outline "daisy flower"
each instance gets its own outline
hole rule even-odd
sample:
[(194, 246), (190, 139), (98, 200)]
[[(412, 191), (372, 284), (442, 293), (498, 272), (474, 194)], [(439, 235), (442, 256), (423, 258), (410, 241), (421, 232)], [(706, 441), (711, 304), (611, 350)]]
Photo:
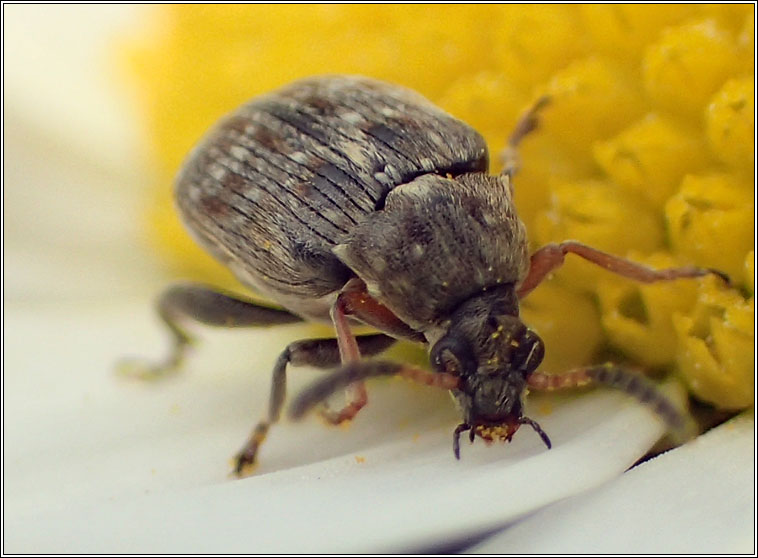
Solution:
[[(10, 553), (348, 553), (442, 552), (525, 553), (755, 553), (754, 386), (754, 6), (742, 5), (362, 6), (4, 6), (4, 194), (3, 551)], [(451, 431), (459, 419), (446, 394), (402, 381), (372, 381), (370, 403), (347, 429), (329, 429), (314, 419), (276, 425), (263, 449), (254, 476), (232, 479), (229, 461), (267, 404), (271, 366), (287, 342), (315, 335), (313, 325), (227, 331), (198, 328), (199, 343), (181, 374), (160, 382), (129, 381), (113, 372), (121, 356), (161, 357), (168, 341), (151, 307), (152, 298), (174, 278), (202, 280), (243, 292), (232, 276), (199, 250), (177, 222), (170, 187), (182, 159), (210, 124), (248, 99), (299, 77), (327, 73), (359, 73), (412, 87), (481, 132), (497, 154), (521, 110), (540, 94), (552, 96), (539, 130), (525, 141), (515, 199), (534, 246), (570, 238), (659, 267), (686, 263), (721, 269), (733, 278), (730, 288), (713, 279), (643, 287), (572, 261), (524, 302), (523, 317), (547, 342), (544, 372), (559, 372), (610, 357), (636, 363), (661, 380), (670, 397), (689, 403), (707, 431), (688, 443), (639, 464), (665, 432), (658, 416), (621, 394), (599, 389), (561, 396), (529, 396), (529, 408), (555, 444), (548, 452), (538, 437), (522, 433), (507, 445), (464, 444), (460, 462), (451, 455)], [(299, 368), (289, 375), (291, 395), (312, 382), (318, 372)], [(394, 357), (424, 359), (409, 348)]]

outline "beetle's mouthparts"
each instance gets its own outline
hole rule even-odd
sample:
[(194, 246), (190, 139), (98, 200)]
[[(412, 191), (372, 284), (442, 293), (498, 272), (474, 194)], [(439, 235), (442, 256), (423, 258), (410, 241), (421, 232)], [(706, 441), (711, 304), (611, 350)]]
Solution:
[(552, 446), (550, 439), (537, 422), (527, 417), (521, 416), (514, 422), (508, 422), (498, 425), (471, 425), (464, 423), (457, 426), (454, 432), (454, 439), (453, 448), (456, 459), (460, 459), (460, 434), (465, 431), (469, 431), (469, 439), (472, 444), (476, 436), (480, 436), (488, 445), (497, 440), (504, 442), (510, 442), (514, 435), (521, 425), (526, 424), (530, 426), (537, 432), (549, 450)]
[(520, 426), (520, 423), (507, 423), (500, 425), (478, 425), (471, 431), (481, 438), (488, 444), (489, 444), (496, 440), (504, 442), (510, 442), (513, 436)]

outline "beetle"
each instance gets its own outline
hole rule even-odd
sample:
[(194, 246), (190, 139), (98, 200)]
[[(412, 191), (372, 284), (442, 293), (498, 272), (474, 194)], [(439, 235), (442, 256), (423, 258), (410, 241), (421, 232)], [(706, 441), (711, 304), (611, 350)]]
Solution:
[[(527, 389), (564, 389), (595, 383), (618, 387), (654, 408), (672, 431), (685, 432), (688, 418), (645, 377), (615, 365), (590, 366), (555, 376), (536, 371), (544, 355), (543, 341), (519, 319), (519, 303), (571, 253), (620, 275), (645, 282), (699, 277), (719, 271), (689, 266), (656, 270), (573, 241), (546, 245), (529, 256), (526, 230), (513, 204), (513, 179), (518, 167), (517, 144), (537, 125), (538, 113), (549, 101), (543, 97), (526, 111), (510, 136), (499, 175), (488, 175), (489, 155), (482, 135), (407, 88), (363, 77), (335, 75), (301, 80), (256, 98), (221, 120), (192, 151), (178, 175), (174, 196), (183, 221), (195, 239), (245, 285), (282, 306), (272, 308), (202, 284), (186, 283), (170, 286), (157, 300), (158, 313), (173, 336), (173, 349), (167, 361), (157, 365), (137, 364), (131, 370), (147, 377), (177, 371), (192, 340), (183, 323), (188, 320), (221, 327), (267, 326), (308, 320), (332, 322), (337, 338), (300, 340), (287, 345), (274, 366), (268, 412), (236, 457), (235, 473), (245, 474), (256, 464), (258, 451), (272, 424), (280, 419), (285, 397), (286, 372), (289, 365), (336, 369), (296, 397), (289, 414), (297, 419), (319, 404), (322, 416), (335, 425), (353, 419), (368, 400), (364, 380), (372, 376), (400, 375), (451, 391), (463, 418), (454, 432), (454, 455), (460, 458), (459, 435), (465, 431), (473, 439), (510, 441), (521, 425), (531, 426), (550, 449), (550, 439), (535, 420), (523, 415)], [(381, 360), (361, 360), (381, 353), (400, 338), (427, 346), (432, 370)], [(324, 400), (343, 387), (347, 392), (347, 404), (340, 410), (329, 409)], [(351, 331), (352, 321), (372, 326), (379, 333), (355, 336)]]

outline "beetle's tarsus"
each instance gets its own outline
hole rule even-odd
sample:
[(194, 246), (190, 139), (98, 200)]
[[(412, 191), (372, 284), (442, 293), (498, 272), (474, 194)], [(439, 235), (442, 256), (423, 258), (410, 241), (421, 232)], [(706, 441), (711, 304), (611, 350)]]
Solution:
[(351, 401), (343, 408), (337, 411), (332, 410), (325, 405), (319, 410), (319, 416), (330, 425), (335, 426), (339, 426), (351, 422), (357, 414), (365, 405), (366, 401)]
[(727, 287), (732, 287), (734, 286), (730, 276), (722, 271), (712, 268), (707, 268), (707, 271), (717, 276), (724, 282)]
[(144, 359), (136, 358), (123, 359), (116, 364), (116, 372), (119, 376), (147, 381), (154, 381), (173, 376), (181, 371), (184, 362), (187, 349), (191, 344), (190, 339), (175, 344), (171, 354), (164, 362), (158, 364), (152, 363)]
[(234, 458), (234, 474), (238, 477), (243, 477), (251, 474), (257, 465), (257, 454), (260, 447), (267, 435), (270, 425), (267, 421), (262, 421), (256, 425), (252, 432), (248, 441), (242, 449)]
[(257, 467), (257, 462), (255, 458), (251, 458), (243, 455), (239, 455), (234, 459), (235, 465), (232, 475), (237, 478), (243, 478), (252, 474)]

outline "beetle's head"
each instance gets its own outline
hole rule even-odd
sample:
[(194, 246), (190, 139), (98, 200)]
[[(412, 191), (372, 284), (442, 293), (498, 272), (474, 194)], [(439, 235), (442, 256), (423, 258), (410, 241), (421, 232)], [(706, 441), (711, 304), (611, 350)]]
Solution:
[(488, 295), (466, 302), (452, 314), (448, 331), (431, 347), (430, 360), (438, 371), (453, 374), (460, 378), (459, 387), (452, 391), (461, 411), (464, 422), (456, 429), (454, 450), (458, 457), (458, 435), (464, 431), (470, 431), (470, 440), (477, 436), (490, 443), (494, 440), (509, 441), (522, 424), (527, 424), (536, 430), (549, 448), (551, 443), (537, 423), (523, 415), (523, 401), (526, 391), (528, 377), (542, 361), (545, 347), (539, 336), (522, 323), (512, 305), (499, 304)]

